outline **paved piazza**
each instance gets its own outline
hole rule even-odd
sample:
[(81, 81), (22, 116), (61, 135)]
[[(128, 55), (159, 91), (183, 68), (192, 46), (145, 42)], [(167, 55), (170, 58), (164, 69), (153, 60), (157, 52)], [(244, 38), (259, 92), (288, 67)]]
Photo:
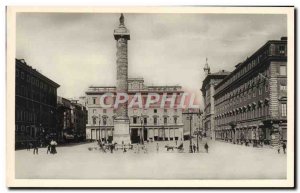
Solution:
[(268, 147), (262, 148), (256, 148), (230, 144), (223, 142), (217, 142), (207, 141), (210, 147), (208, 155), (204, 150), (205, 139), (201, 143), (200, 153), (187, 153), (189, 142), (185, 140), (184, 145), (185, 152), (178, 154), (177, 150), (171, 151), (166, 151), (165, 145), (175, 145), (175, 142), (159, 142), (159, 151), (157, 154), (156, 145), (157, 142), (147, 144), (148, 153), (141, 152), (135, 153), (133, 149), (123, 154), (121, 150), (113, 153), (103, 153), (98, 150), (89, 151), (88, 147), (97, 147), (96, 143), (79, 144), (60, 147), (57, 148), (58, 154), (52, 155), (46, 153), (46, 148), (39, 148), (39, 155), (33, 155), (33, 150), (28, 151), (24, 150), (16, 151), (16, 178), (21, 179), (33, 179), (37, 178), (44, 179), (113, 179), (255, 179), (282, 179), (286, 178), (286, 155), (277, 153), (276, 150)]

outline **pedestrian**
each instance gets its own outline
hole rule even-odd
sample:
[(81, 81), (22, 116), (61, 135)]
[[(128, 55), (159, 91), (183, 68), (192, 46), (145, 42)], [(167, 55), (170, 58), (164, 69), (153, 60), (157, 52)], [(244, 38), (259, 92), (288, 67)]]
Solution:
[(26, 147), (27, 151), (30, 151), (30, 145), (28, 141), (26, 144)]
[(280, 154), (280, 152), (281, 146), (279, 141), (277, 148), (278, 154)]
[(49, 151), (50, 154), (51, 152), (51, 145), (50, 142), (47, 146), (47, 155)]
[(208, 152), (209, 147), (207, 143), (208, 142), (206, 142), (204, 147), (206, 151), (207, 154)]
[(284, 141), (282, 145), (284, 154), (286, 153), (286, 143)]
[(196, 153), (196, 146), (197, 145), (193, 144), (193, 153)]
[(111, 144), (110, 147), (111, 153), (113, 153), (113, 148), (114, 150), (113, 145), (114, 144)]
[(56, 150), (57, 142), (53, 140), (50, 142), (51, 148), (50, 153), (54, 155), (55, 154), (58, 152)]
[(157, 154), (159, 151), (159, 147), (158, 142), (156, 146)]
[(140, 151), (140, 147), (138, 143), (137, 145), (137, 153), (141, 152)]
[(33, 145), (33, 154), (37, 154), (38, 156), (38, 143), (36, 140)]

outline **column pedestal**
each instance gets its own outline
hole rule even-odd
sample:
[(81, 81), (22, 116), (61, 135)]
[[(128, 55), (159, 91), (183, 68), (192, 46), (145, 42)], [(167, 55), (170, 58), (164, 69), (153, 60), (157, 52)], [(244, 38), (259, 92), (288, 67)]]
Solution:
[(130, 135), (129, 119), (124, 118), (122, 119), (115, 119), (114, 122), (114, 128), (113, 143), (116, 143), (120, 145), (123, 143), (126, 144), (131, 144)]

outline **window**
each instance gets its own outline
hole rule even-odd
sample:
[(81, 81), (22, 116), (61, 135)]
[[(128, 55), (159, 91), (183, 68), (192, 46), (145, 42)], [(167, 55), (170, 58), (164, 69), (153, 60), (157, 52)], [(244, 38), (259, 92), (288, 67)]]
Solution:
[(167, 113), (167, 109), (164, 109), (164, 113)]
[(283, 75), (287, 75), (287, 67), (283, 65), (281, 65), (279, 70), (279, 74), (285, 76)]
[(103, 125), (106, 125), (107, 124), (107, 120), (106, 117), (103, 117)]
[(154, 109), (154, 113), (157, 113), (157, 109)]
[(177, 124), (177, 117), (174, 117), (174, 124)]
[(284, 45), (280, 45), (279, 48), (279, 54), (284, 55), (285, 53), (285, 46)]
[(96, 109), (93, 109), (93, 114), (97, 113), (96, 112)]
[(24, 79), (24, 72), (21, 72), (21, 78)]
[(19, 77), (19, 69), (16, 69), (16, 77)]
[(287, 90), (287, 86), (285, 85), (280, 85), (280, 90), (282, 91), (286, 91)]
[(96, 117), (93, 117), (93, 125), (96, 125)]
[(154, 117), (154, 125), (157, 125), (157, 117)]
[(137, 117), (133, 117), (133, 124), (136, 124), (137, 122)]
[(144, 125), (147, 125), (147, 119), (148, 118), (144, 117)]
[(106, 113), (108, 111), (105, 109), (103, 109), (103, 113)]
[(96, 104), (96, 98), (93, 98), (93, 104)]
[(287, 104), (286, 103), (282, 103), (281, 106), (281, 115), (284, 117), (288, 116), (287, 115)]
[(164, 124), (167, 124), (167, 117), (164, 117)]

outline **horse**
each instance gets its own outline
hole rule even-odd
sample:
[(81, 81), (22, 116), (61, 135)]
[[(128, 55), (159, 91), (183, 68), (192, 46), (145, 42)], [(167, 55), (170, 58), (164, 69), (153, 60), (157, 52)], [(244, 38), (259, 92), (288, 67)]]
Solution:
[(167, 148), (167, 151), (172, 150), (173, 151), (175, 147), (166, 145), (165, 148)]

